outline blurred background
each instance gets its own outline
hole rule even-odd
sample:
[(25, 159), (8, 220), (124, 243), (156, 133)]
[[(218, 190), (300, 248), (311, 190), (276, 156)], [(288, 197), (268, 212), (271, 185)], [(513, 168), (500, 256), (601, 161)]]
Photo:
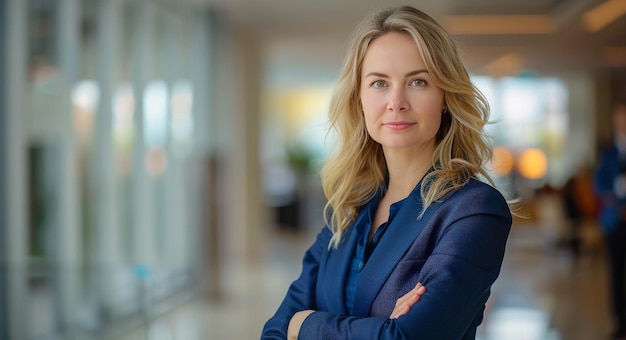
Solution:
[(361, 17), (384, 6), (411, 4), (434, 16), (456, 37), (473, 80), (490, 101), (493, 123), (487, 127), (496, 149), (489, 167), (506, 196), (522, 198), (527, 219), (515, 219), (501, 275), (494, 287), (479, 335), (480, 339), (603, 339), (612, 331), (603, 238), (597, 223), (597, 204), (590, 179), (601, 147), (611, 141), (610, 106), (618, 98), (626, 96), (626, 0), (462, 0), (389, 1), (185, 0), (0, 0), (0, 339), (255, 339), (299, 272), (301, 256), (323, 224), (321, 212), (325, 203), (317, 171), (333, 145), (333, 134), (327, 135), (326, 115), (329, 98), (338, 75), (350, 31)]

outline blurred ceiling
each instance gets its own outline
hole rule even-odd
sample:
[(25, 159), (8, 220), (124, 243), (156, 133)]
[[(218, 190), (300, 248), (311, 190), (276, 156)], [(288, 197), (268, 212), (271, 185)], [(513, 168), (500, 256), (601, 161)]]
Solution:
[(342, 57), (347, 36), (359, 19), (378, 8), (407, 4), (420, 8), (440, 21), (455, 37), (461, 44), (464, 58), (468, 67), (473, 73), (500, 76), (526, 74), (541, 74), (548, 75), (581, 70), (623, 70), (626, 66), (626, 0), (428, 0), (416, 1), (336, 0), (297, 1), (285, 0), (185, 0), (203, 6), (214, 6), (219, 13), (227, 16), (234, 24), (268, 46), (271, 54), (286, 63), (290, 57), (301, 61), (338, 63)]

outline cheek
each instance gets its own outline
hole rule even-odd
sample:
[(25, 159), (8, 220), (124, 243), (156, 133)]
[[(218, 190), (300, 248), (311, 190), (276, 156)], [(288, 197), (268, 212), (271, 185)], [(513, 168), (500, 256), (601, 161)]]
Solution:
[(364, 112), (362, 112), (363, 119), (365, 123), (365, 128), (368, 136), (378, 142), (377, 136), (379, 132), (380, 124), (380, 114), (375, 113), (375, 111), (369, 110), (364, 108)]
[(440, 127), (441, 127), (443, 119), (442, 119), (443, 117), (441, 111), (436, 111), (433, 115), (431, 120), (433, 125), (438, 131)]
[(379, 111), (380, 111), (381, 106), (384, 106), (384, 101), (380, 98), (376, 96), (367, 96), (361, 99), (361, 105), (364, 112), (373, 113)]
[(373, 129), (376, 124), (376, 118), (371, 115), (366, 109), (363, 114), (363, 116), (367, 132), (371, 136)]
[(418, 107), (418, 111), (427, 114), (428, 118), (433, 125), (439, 126), (441, 122), (443, 109), (440, 101), (436, 100), (433, 100), (433, 98), (428, 98), (424, 99), (415, 101), (415, 105)]
[(362, 111), (361, 113), (363, 116), (366, 124), (369, 128), (380, 116), (380, 104), (375, 100), (371, 98), (361, 99), (361, 107)]

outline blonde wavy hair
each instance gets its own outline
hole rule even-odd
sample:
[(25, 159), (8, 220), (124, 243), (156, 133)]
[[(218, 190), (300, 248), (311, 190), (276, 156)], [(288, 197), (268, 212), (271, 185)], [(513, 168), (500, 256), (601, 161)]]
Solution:
[(473, 85), (458, 53), (456, 43), (444, 29), (430, 16), (412, 7), (405, 6), (381, 11), (365, 19), (354, 31), (336, 89), (331, 100), (329, 113), (330, 127), (336, 131), (339, 143), (338, 148), (322, 167), (321, 176), (325, 195), (328, 200), (324, 210), (324, 219), (334, 234), (328, 247), (335, 248), (339, 245), (342, 235), (354, 220), (360, 207), (370, 200), (386, 181), (387, 169), (382, 147), (369, 136), (361, 110), (360, 85), (362, 64), (369, 45), (377, 38), (389, 32), (398, 32), (410, 36), (418, 47), (424, 62), (434, 84), (443, 90), (446, 109), (442, 113), (441, 125), (436, 137), (437, 144), (432, 161), (433, 170), (422, 179), (421, 194), (424, 203), (422, 213), (433, 203), (449, 192), (460, 188), (472, 178), (481, 178), (493, 186), (493, 181), (483, 167), (484, 163), (492, 157), (492, 151), (482, 130), (489, 118), (489, 107), (487, 101), (477, 88)]

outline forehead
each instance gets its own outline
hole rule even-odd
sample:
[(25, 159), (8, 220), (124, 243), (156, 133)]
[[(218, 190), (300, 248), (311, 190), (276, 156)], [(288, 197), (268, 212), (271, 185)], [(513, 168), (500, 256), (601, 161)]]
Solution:
[(406, 33), (393, 32), (389, 32), (378, 37), (371, 42), (366, 50), (363, 62), (363, 70), (368, 69), (373, 67), (378, 68), (411, 67), (424, 67), (424, 63), (418, 46), (410, 35)]

